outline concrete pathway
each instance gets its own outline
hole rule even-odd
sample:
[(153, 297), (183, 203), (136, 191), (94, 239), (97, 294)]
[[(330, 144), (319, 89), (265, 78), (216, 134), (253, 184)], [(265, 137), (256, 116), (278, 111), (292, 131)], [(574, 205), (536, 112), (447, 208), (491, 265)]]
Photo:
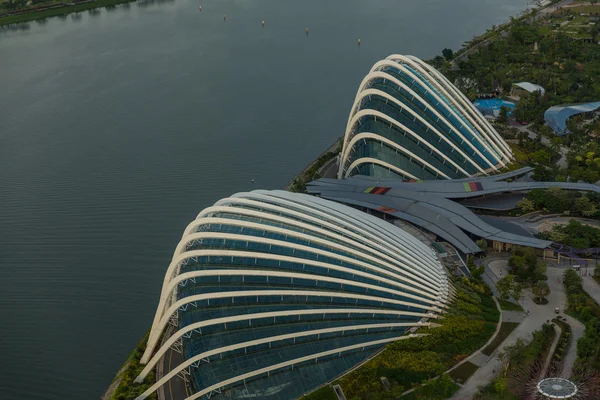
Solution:
[[(582, 276), (583, 282), (583, 287), (586, 292), (600, 305), (600, 287), (597, 282), (593, 278), (593, 276), (595, 271), (595, 267), (588, 267), (587, 272), (588, 276)], [(584, 269), (586, 268), (581, 268)]]
[(549, 351), (546, 359), (544, 363), (540, 377), (545, 377), (548, 368), (553, 355), (556, 348), (561, 335), (562, 331), (557, 325), (553, 325), (554, 327), (555, 333), (555, 337)]
[(584, 335), (585, 328), (583, 324), (579, 321), (565, 314), (561, 315), (564, 317), (571, 327), (572, 331), (571, 338), (569, 343), (568, 348), (563, 360), (563, 368), (562, 375), (565, 377), (570, 377), (572, 372), (575, 361), (577, 357), (577, 343), (580, 338)]
[[(486, 385), (500, 372), (502, 367), (501, 362), (497, 357), (498, 352), (502, 350), (505, 346), (514, 344), (520, 338), (529, 342), (534, 331), (540, 329), (543, 324), (556, 316), (554, 309), (558, 306), (562, 312), (566, 305), (566, 296), (562, 282), (563, 269), (547, 267), (548, 283), (551, 290), (548, 305), (538, 305), (533, 302), (533, 295), (529, 289), (524, 290), (524, 297), (520, 303), (525, 310), (530, 310), (531, 314), (525, 318), (523, 313), (518, 313), (524, 318), (522, 322), (493, 353), (487, 362), (481, 366), (452, 398), (457, 399), (470, 399), (478, 392), (479, 388)], [(504, 277), (507, 271), (506, 257), (505, 260), (498, 259), (492, 260), (497, 262), (488, 262), (486, 272), (489, 278), (494, 281), (500, 278), (500, 270)], [(516, 318), (516, 315), (507, 313), (506, 318), (512, 317)], [(498, 272), (497, 276), (494, 271)]]

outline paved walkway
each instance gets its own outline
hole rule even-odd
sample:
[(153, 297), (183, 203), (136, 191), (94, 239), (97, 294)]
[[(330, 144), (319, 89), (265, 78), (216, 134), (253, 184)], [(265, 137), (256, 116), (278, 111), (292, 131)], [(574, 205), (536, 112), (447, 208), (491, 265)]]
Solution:
[[(533, 302), (533, 295), (529, 289), (524, 290), (524, 297), (520, 303), (525, 310), (530, 310), (531, 314), (526, 317), (521, 313), (517, 313), (523, 321), (494, 352), (486, 363), (482, 365), (453, 397), (453, 399), (471, 399), (477, 392), (479, 387), (487, 385), (502, 368), (501, 362), (497, 357), (498, 352), (506, 346), (514, 344), (520, 337), (529, 342), (534, 331), (540, 329), (542, 324), (556, 317), (555, 308), (559, 307), (562, 311), (566, 306), (566, 296), (562, 282), (563, 269), (547, 267), (548, 283), (551, 290), (548, 305), (538, 305)], [(494, 282), (500, 278), (500, 270), (504, 277), (507, 271), (507, 257), (496, 257), (490, 261), (484, 259), (483, 264), (488, 265), (485, 276)], [(507, 318), (517, 318), (515, 313), (503, 312)], [(572, 325), (574, 332), (577, 327)]]
[(562, 331), (557, 325), (553, 325), (554, 327), (555, 333), (555, 337), (549, 351), (546, 359), (544, 363), (540, 377), (545, 377), (548, 368), (554, 352), (556, 348), (561, 335)]
[(585, 329), (584, 325), (579, 321), (565, 314), (561, 315), (567, 320), (572, 329), (571, 337), (567, 352), (564, 357), (563, 362), (563, 376), (568, 377), (571, 375), (575, 361), (577, 357), (577, 343), (579, 339), (583, 336)]
[(583, 282), (583, 287), (586, 292), (600, 305), (600, 287), (597, 282), (593, 278), (593, 276), (595, 271), (595, 267), (588, 267), (587, 271), (588, 276), (582, 276)]

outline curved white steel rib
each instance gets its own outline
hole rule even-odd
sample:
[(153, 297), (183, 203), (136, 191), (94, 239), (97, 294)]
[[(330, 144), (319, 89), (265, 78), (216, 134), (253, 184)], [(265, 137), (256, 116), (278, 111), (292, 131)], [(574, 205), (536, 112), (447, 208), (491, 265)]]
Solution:
[(492, 139), (492, 141), (498, 148), (500, 153), (509, 158), (509, 159), (513, 157), (512, 151), (508, 145), (499, 134), (479, 112), (476, 108), (461, 91), (456, 88), (446, 77), (434, 68), (413, 56), (407, 56), (412, 60), (420, 64), (424, 68), (437, 78), (444, 82), (447, 88), (460, 100), (467, 110), (470, 110), (472, 115), (484, 126)]
[[(221, 292), (195, 295), (189, 296), (177, 301), (168, 308), (161, 319), (158, 329), (162, 332), (175, 312), (180, 308), (187, 304), (205, 300), (209, 300), (241, 297), (276, 296), (280, 297), (289, 296), (317, 297), (349, 299), (371, 301), (392, 304), (398, 306), (405, 306), (404, 302), (398, 300), (394, 300), (382, 297), (362, 295), (351, 293), (327, 291), (293, 290), (251, 290), (249, 291), (239, 291)], [(432, 318), (432, 314), (405, 311), (402, 315), (415, 316), (425, 318)]]
[[(214, 325), (243, 321), (251, 321), (257, 319), (273, 318), (291, 316), (296, 316), (326, 314), (359, 314), (372, 315), (376, 314), (381, 315), (396, 315), (399, 317), (405, 314), (401, 311), (379, 309), (359, 309), (353, 308), (345, 309), (335, 308), (333, 309), (325, 309), (289, 310), (281, 311), (246, 314), (230, 317), (219, 318), (203, 321), (188, 325), (174, 333), (161, 347), (147, 364), (136, 379), (136, 382), (142, 382), (164, 354), (183, 336), (195, 330)], [(429, 326), (432, 324), (424, 322), (419, 321), (412, 323), (399, 323), (399, 326)], [(438, 318), (436, 315), (430, 318)]]
[(395, 341), (408, 339), (412, 337), (420, 337), (427, 336), (427, 334), (412, 334), (414, 335), (379, 340), (361, 344), (349, 346), (299, 358), (272, 366), (264, 368), (220, 382), (208, 388), (194, 394), (184, 400), (194, 400), (221, 387), (244, 380), (245, 379), (292, 365), (326, 356), (367, 347), (381, 345)]
[(346, 173), (346, 177), (348, 176), (350, 171), (362, 164), (370, 164), (368, 163), (376, 164), (393, 171), (402, 176), (407, 178), (414, 179), (419, 179), (419, 178), (393, 165), (381, 160), (375, 158), (369, 157), (360, 158), (355, 160), (348, 168)]
[[(449, 163), (455, 167), (468, 177), (469, 173), (462, 168), (451, 159), (446, 156), (443, 152), (427, 141), (422, 138), (416, 133), (395, 119), (379, 111), (370, 109), (362, 109), (354, 115), (351, 121), (351, 126), (353, 126), (357, 123), (359, 119), (365, 116), (372, 116), (383, 119), (389, 123), (394, 125), (404, 132), (407, 133), (416, 139), (419, 143), (423, 143), (431, 152), (434, 152)], [(477, 166), (477, 168), (482, 173), (486, 173), (481, 167)], [(352, 134), (348, 132), (347, 136), (352, 136)], [(342, 160), (341, 166), (345, 160)]]
[[(233, 195), (198, 214), (197, 220), (188, 225), (166, 272), (160, 299), (145, 352), (141, 361), (146, 366), (136, 381), (142, 381), (171, 346), (188, 334), (206, 326), (265, 318), (260, 324), (266, 337), (246, 342), (240, 333), (230, 332), (233, 345), (215, 348), (217, 342), (200, 354), (195, 354), (152, 386), (154, 390), (200, 358), (263, 343), (317, 334), (316, 340), (328, 340), (319, 336), (321, 332), (341, 336), (342, 332), (373, 327), (398, 327), (421, 326), (424, 319), (437, 318), (452, 295), (450, 284), (433, 250), (393, 225), (349, 207), (314, 197), (281, 191), (256, 191)], [(212, 308), (215, 300), (245, 298), (260, 307), (240, 307), (242, 314), (210, 319), (203, 311), (189, 313), (187, 306), (199, 302)], [(349, 335), (346, 340), (356, 343), (333, 352), (378, 344), (398, 339), (371, 341), (385, 334), (380, 330), (373, 330), (368, 339), (363, 335)], [(298, 330), (277, 336), (277, 317), (298, 316)], [(304, 320), (301, 315), (322, 315), (324, 327), (303, 332)], [(185, 322), (158, 348), (163, 332), (173, 317)], [(366, 324), (338, 326), (345, 323), (339, 316), (362, 314)], [(238, 287), (216, 287), (213, 282), (229, 282), (228, 276), (242, 277)], [(294, 300), (294, 307), (284, 305), (269, 309), (272, 299)], [(217, 307), (226, 307), (240, 301), (234, 300)], [(403, 316), (416, 322), (399, 322)], [(183, 265), (187, 265), (190, 270), (182, 271)], [(205, 290), (205, 284), (211, 285), (210, 290)], [(199, 387), (199, 394), (207, 389)], [(198, 265), (188, 266), (189, 261)], [(233, 309), (222, 315), (232, 314)], [(298, 359), (285, 362), (296, 363)], [(276, 253), (290, 253), (285, 256)]]
[[(427, 297), (433, 298), (437, 297), (437, 288), (428, 287), (419, 282), (411, 281), (409, 277), (416, 278), (411, 274), (407, 278), (408, 272), (398, 267), (382, 262), (377, 263), (389, 268), (385, 269), (377, 265), (373, 265), (363, 261), (339, 254), (283, 241), (243, 235), (234, 235), (226, 233), (202, 232), (190, 236), (195, 239), (210, 238), (222, 239), (224, 240), (228, 239), (286, 247), (296, 250), (310, 252), (339, 260), (391, 277), (395, 277), (398, 281), (397, 285), (408, 291), (415, 292)], [(174, 273), (181, 263), (181, 262), (194, 256), (197, 250), (191, 250), (176, 257), (177, 263), (171, 263), (169, 268)], [(245, 253), (248, 257), (256, 258), (263, 252), (249, 252)], [(291, 257), (297, 262), (299, 261), (310, 264), (310, 260), (300, 257)], [(410, 282), (415, 287), (411, 287), (402, 282)], [(226, 248), (219, 253), (223, 254)], [(284, 257), (282, 254), (279, 258)], [(169, 282), (173, 279), (172, 277)]]
[[(421, 63), (416, 62), (411, 58), (400, 55), (392, 55), (386, 58), (389, 60), (396, 60), (409, 65), (423, 75), (423, 78), (431, 77), (435, 78), (427, 80), (427, 81), (435, 86), (446, 98), (449, 101), (453, 104), (472, 125), (476, 129), (476, 136), (479, 136), (481, 144), (482, 143), (481, 139), (486, 140), (492, 144), (494, 143), (487, 134), (485, 124), (481, 124), (482, 116), (475, 114), (473, 119), (472, 110), (470, 107), (464, 107), (463, 100), (461, 97), (456, 94), (452, 95), (447, 91), (445, 86), (451, 88), (454, 86), (447, 81), (443, 83), (437, 80), (436, 78), (440, 76), (439, 72), (430, 73), (423, 68)], [(496, 150), (496, 156), (503, 153)]]
[[(366, 243), (364, 238), (351, 231), (347, 231), (342, 234), (334, 232), (338, 227), (326, 221), (304, 214), (299, 213), (294, 211), (290, 211), (290, 215), (297, 217), (301, 217), (315, 224), (313, 225), (301, 222), (297, 220), (269, 213), (256, 211), (237, 207), (236, 208), (220, 206), (213, 206), (206, 209), (199, 215), (198, 219), (189, 224), (182, 239), (196, 231), (198, 227), (202, 225), (206, 219), (217, 213), (223, 213), (236, 214), (240, 216), (247, 216), (293, 226), (299, 228), (316, 232), (316, 233), (330, 237), (336, 240), (350, 243), (354, 242), (370, 254), (380, 256), (393, 263), (398, 262), (409, 265), (411, 261), (416, 263), (420, 261), (410, 254), (397, 255), (394, 250), (384, 246), (378, 242)], [(425, 279), (432, 279), (440, 283), (441, 277), (432, 277), (415, 268), (411, 268), (416, 273), (421, 273)], [(235, 198), (242, 204), (258, 204), (253, 200)], [(180, 254), (176, 249), (173, 259)], [(278, 206), (277, 210), (284, 210)], [(228, 198), (233, 202), (234, 198)]]
[[(233, 206), (248, 205), (259, 207), (275, 212), (285, 213), (320, 225), (326, 226), (348, 235), (364, 244), (369, 243), (369, 247), (376, 248), (377, 250), (388, 249), (387, 253), (393, 256), (399, 261), (405, 259), (412, 265), (423, 270), (429, 270), (435, 276), (441, 272), (441, 266), (436, 263), (435, 253), (407, 233), (402, 237), (396, 235), (388, 230), (388, 226), (394, 228), (390, 224), (372, 216), (345, 206), (310, 196), (303, 205), (289, 201), (290, 192), (280, 191), (258, 191), (237, 193), (231, 197), (218, 201), (215, 205), (229, 205)], [(335, 208), (323, 207), (321, 201), (335, 205)], [(277, 206), (265, 202), (276, 202)], [(345, 226), (339, 225), (342, 220)]]
[[(342, 155), (338, 173), (340, 179), (351, 174), (349, 156), (352, 146), (361, 143), (356, 141), (350, 144), (355, 133), (356, 115), (362, 111), (360, 107), (364, 99), (374, 95), (382, 96), (387, 102), (391, 101), (409, 112), (423, 124), (424, 119), (408, 107), (402, 107), (403, 101), (380, 90), (369, 88), (370, 83), (376, 79), (388, 81), (411, 96), (413, 101), (420, 104), (432, 113), (462, 141), (461, 146), (466, 146), (473, 154), (468, 156), (461, 149), (460, 155), (478, 170), (480, 174), (487, 174), (505, 166), (513, 157), (509, 146), (460, 91), (453, 86), (446, 78), (432, 67), (415, 57), (394, 54), (375, 64), (360, 85), (349, 116), (342, 148)], [(432, 104), (409, 86), (383, 69), (392, 68), (420, 87), (438, 103)], [(448, 133), (425, 125), (456, 151), (459, 147), (447, 138)], [(450, 115), (463, 126), (455, 126), (449, 119)], [(467, 177), (472, 175), (461, 169), (461, 174)], [(446, 115), (440, 114), (436, 107), (443, 111)]]
[[(368, 248), (362, 244), (350, 243), (346, 240), (340, 239), (347, 243), (347, 248), (345, 245), (306, 234), (290, 230), (269, 225), (262, 225), (252, 222), (222, 218), (204, 218), (202, 224), (216, 224), (261, 230), (297, 238), (351, 254), (365, 261), (373, 262), (374, 264), (397, 270), (401, 274), (405, 274), (410, 278), (416, 279), (418, 277), (412, 272), (416, 269), (411, 269), (404, 261), (386, 260), (400, 265), (401, 270), (388, 262), (384, 262), (370, 253)], [(225, 238), (227, 234), (214, 233), (202, 231), (188, 235), (178, 245), (175, 252), (176, 255), (181, 255), (191, 242), (207, 237), (221, 237)], [(246, 240), (261, 243), (276, 244), (286, 246), (280, 242), (273, 239), (249, 239), (253, 237), (245, 235), (242, 232), (238, 234), (231, 234), (231, 239), (242, 240)], [(420, 279), (424, 279), (424, 284), (428, 286), (433, 290), (437, 289), (436, 282), (425, 274), (417, 270)], [(337, 257), (337, 253), (333, 253), (330, 257)], [(426, 289), (418, 283), (416, 286)]]
[[(406, 107), (396, 98), (378, 89), (372, 89), (368, 88), (360, 93), (355, 100), (353, 111), (357, 110), (363, 99), (370, 96), (377, 95), (393, 102), (405, 110), (422, 123), (430, 130), (452, 147), (476, 167), (478, 164), (447, 138), (445, 133), (441, 132), (426, 121), (417, 113), (414, 112), (410, 107)], [(495, 168), (495, 165), (486, 158), (471, 142), (444, 117), (442, 119), (448, 123), (446, 123), (462, 141), (468, 145), (474, 153), (478, 155), (487, 163), (490, 168)], [(423, 104), (437, 115), (440, 114), (424, 100), (422, 100)], [(493, 152), (489, 153), (499, 162), (502, 159), (498, 157)], [(398, 80), (389, 74), (390, 81)], [(485, 142), (481, 143), (490, 151)], [(452, 109), (448, 108), (451, 113), (455, 113)], [(418, 94), (415, 98), (422, 99)], [(399, 81), (404, 87), (405, 85), (400, 81)], [(430, 93), (437, 97), (435, 93)], [(444, 104), (442, 99), (440, 104)], [(416, 94), (412, 89), (411, 92)]]
[[(141, 395), (136, 398), (136, 400), (141, 400), (146, 398), (164, 384), (185, 369), (192, 365), (193, 363), (221, 353), (251, 346), (269, 343), (275, 341), (302, 337), (305, 336), (348, 330), (353, 330), (351, 325), (346, 327), (326, 329), (311, 331), (307, 331), (294, 334), (280, 335), (280, 336), (246, 342), (217, 349), (206, 352), (192, 358), (181, 364), (166, 375), (148, 389)], [(398, 340), (405, 337), (394, 338), (381, 340), (360, 345), (358, 347), (350, 346), (334, 350), (331, 355), (349, 348), (357, 348), (386, 343)], [(310, 359), (315, 358), (315, 356), (322, 357), (325, 353), (319, 353), (309, 358)], [(367, 329), (369, 326), (355, 326), (359, 329)], [(197, 397), (189, 397), (198, 398), (204, 394), (196, 393)], [(379, 327), (386, 327), (386, 324), (379, 324)], [(389, 324), (387, 327), (397, 325), (395, 324)], [(427, 335), (418, 335), (422, 337)], [(376, 326), (371, 326), (375, 328)]]
[[(413, 159), (415, 159), (438, 175), (441, 175), (447, 179), (451, 179), (450, 177), (442, 172), (420, 157), (409, 151), (403, 147), (392, 141), (374, 133), (370, 132), (364, 132), (353, 136), (352, 140), (349, 142), (348, 151), (352, 150), (354, 145), (357, 142), (363, 139), (372, 139), (381, 142)], [(349, 154), (344, 154), (342, 158), (348, 158)]]

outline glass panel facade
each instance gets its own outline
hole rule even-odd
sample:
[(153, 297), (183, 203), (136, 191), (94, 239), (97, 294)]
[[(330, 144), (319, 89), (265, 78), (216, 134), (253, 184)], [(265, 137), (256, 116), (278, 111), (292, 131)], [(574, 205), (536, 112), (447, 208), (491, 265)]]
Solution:
[[(432, 252), (405, 232), (392, 225), (384, 226), (371, 215), (357, 216), (355, 210), (345, 206), (312, 200), (311, 196), (279, 192), (279, 196), (262, 191), (240, 195), (236, 200), (217, 203), (223, 208), (210, 213), (201, 213), (199, 219), (207, 218), (183, 238), (175, 256), (182, 262), (170, 266), (165, 283), (174, 292), (162, 296), (159, 308), (161, 334), (151, 330), (152, 353), (165, 352), (168, 347), (160, 338), (168, 320), (176, 327), (171, 331), (181, 343), (184, 361), (180, 367), (187, 370), (192, 391), (196, 392), (218, 387), (209, 395), (214, 399), (295, 399), (345, 372), (383, 346), (369, 344), (375, 341), (392, 341), (405, 335), (409, 329), (431, 318), (448, 296), (447, 278)], [(248, 375), (245, 380), (236, 377)]]

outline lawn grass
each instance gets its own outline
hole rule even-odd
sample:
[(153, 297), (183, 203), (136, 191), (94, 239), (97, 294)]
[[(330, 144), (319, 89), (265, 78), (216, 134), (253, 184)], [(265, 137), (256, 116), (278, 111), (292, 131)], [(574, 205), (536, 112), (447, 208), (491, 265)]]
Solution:
[(455, 369), (449, 372), (450, 377), (455, 381), (459, 383), (463, 383), (467, 381), (479, 367), (471, 362), (467, 361)]
[(580, 6), (575, 7), (571, 7), (568, 9), (579, 13), (596, 13), (600, 12), (600, 5), (582, 5)]
[(489, 357), (510, 334), (519, 324), (515, 322), (503, 322), (497, 335), (491, 343), (486, 347), (481, 352)]
[(514, 155), (517, 160), (523, 163), (528, 163), (529, 161), (529, 157), (526, 151), (518, 145), (513, 143), (509, 143), (509, 145)]
[(518, 304), (509, 301), (498, 299), (499, 304), (501, 309), (507, 311), (524, 311), (522, 307)]
[(114, 6), (119, 4), (132, 2), (137, 0), (98, 0), (79, 4), (70, 5), (58, 8), (40, 11), (29, 12), (17, 15), (13, 15), (2, 17), (0, 19), (0, 26), (20, 23), (37, 20), (42, 20), (51, 17), (70, 14), (79, 12), (91, 9)]

